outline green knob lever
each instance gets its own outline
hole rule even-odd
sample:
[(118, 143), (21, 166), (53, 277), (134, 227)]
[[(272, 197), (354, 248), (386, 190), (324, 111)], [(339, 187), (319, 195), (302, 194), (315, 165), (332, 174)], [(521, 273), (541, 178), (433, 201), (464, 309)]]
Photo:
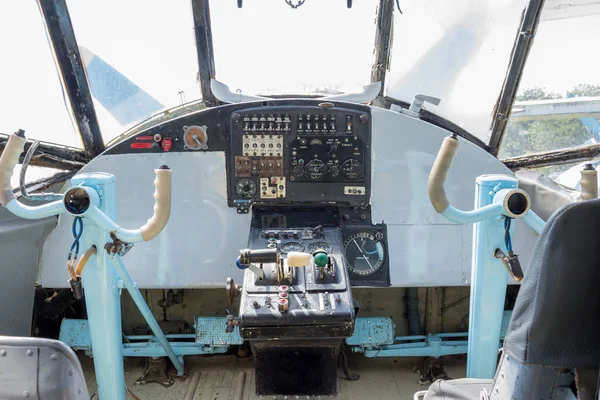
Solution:
[(329, 262), (329, 258), (328, 254), (324, 251), (320, 250), (322, 251), (316, 251), (313, 255), (313, 261), (316, 266), (320, 268), (323, 268), (327, 266)]

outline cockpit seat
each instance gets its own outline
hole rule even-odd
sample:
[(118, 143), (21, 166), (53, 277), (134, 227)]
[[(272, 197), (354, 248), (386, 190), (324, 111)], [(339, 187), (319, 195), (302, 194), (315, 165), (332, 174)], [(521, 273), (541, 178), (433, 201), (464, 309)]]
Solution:
[(84, 375), (79, 360), (73, 351), (63, 343), (57, 340), (26, 337), (12, 337), (0, 336), (0, 398), (8, 400), (24, 399), (55, 400), (69, 399), (78, 400), (89, 400), (89, 396)]
[(429, 400), (532, 399), (562, 399), (575, 398), (570, 388), (576, 385), (579, 399), (598, 399), (598, 368), (600, 364), (600, 267), (600, 199), (567, 205), (559, 210), (551, 217), (536, 244), (529, 267), (526, 271), (505, 340), (500, 362), (494, 379), (462, 379), (434, 382), (427, 391), (416, 394), (415, 398)]

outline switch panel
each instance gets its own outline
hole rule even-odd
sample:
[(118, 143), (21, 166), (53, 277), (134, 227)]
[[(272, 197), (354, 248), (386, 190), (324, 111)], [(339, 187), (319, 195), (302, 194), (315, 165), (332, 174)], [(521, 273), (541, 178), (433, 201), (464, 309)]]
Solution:
[(274, 176), (269, 178), (260, 178), (260, 195), (261, 199), (270, 199), (285, 198), (286, 194), (286, 181), (285, 177), (278, 177)]
[(261, 134), (257, 135), (243, 135), (242, 142), (243, 151), (245, 156), (278, 157), (282, 156), (283, 146), (283, 135), (265, 134)]
[(255, 157), (235, 156), (235, 177), (251, 177), (256, 176), (260, 177), (283, 176), (284, 174), (283, 157)]

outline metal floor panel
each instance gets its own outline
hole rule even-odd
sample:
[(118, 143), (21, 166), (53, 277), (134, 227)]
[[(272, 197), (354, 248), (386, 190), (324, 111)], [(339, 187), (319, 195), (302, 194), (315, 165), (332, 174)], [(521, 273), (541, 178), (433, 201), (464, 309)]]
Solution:
[[(143, 373), (144, 365), (140, 359), (126, 359), (126, 382), (131, 391), (142, 400), (167, 400), (182, 399), (186, 392), (191, 377), (195, 371), (200, 371), (200, 379), (193, 398), (197, 400), (225, 400), (234, 399), (236, 377), (241, 370), (247, 372), (242, 400), (273, 399), (273, 396), (261, 397), (255, 395), (255, 381), (252, 357), (242, 359), (228, 355), (226, 356), (197, 356), (184, 358), (188, 378), (183, 381), (176, 380), (175, 384), (169, 388), (164, 388), (158, 384), (136, 385), (135, 380)], [(338, 370), (338, 395), (334, 397), (321, 396), (321, 398), (345, 400), (412, 400), (414, 393), (428, 388), (418, 384), (419, 375), (412, 371), (413, 366), (420, 365), (421, 358), (408, 358), (398, 359), (392, 358), (368, 359), (358, 354), (349, 354), (348, 362), (351, 372), (357, 372), (361, 378), (357, 381), (349, 381), (344, 378), (342, 372)], [(460, 358), (445, 357), (446, 373), (453, 378), (465, 377), (465, 362)], [(82, 355), (81, 359), (87, 381), (90, 394), (93, 400), (98, 400), (95, 388), (95, 378), (91, 359)], [(297, 398), (305, 400), (306, 396), (301, 396)], [(286, 396), (291, 400), (296, 396)]]

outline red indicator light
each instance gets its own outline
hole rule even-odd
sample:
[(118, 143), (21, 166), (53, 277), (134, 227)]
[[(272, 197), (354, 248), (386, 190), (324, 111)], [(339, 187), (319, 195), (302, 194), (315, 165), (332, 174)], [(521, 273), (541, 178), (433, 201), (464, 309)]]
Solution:
[(153, 143), (131, 143), (130, 147), (133, 149), (151, 149)]

